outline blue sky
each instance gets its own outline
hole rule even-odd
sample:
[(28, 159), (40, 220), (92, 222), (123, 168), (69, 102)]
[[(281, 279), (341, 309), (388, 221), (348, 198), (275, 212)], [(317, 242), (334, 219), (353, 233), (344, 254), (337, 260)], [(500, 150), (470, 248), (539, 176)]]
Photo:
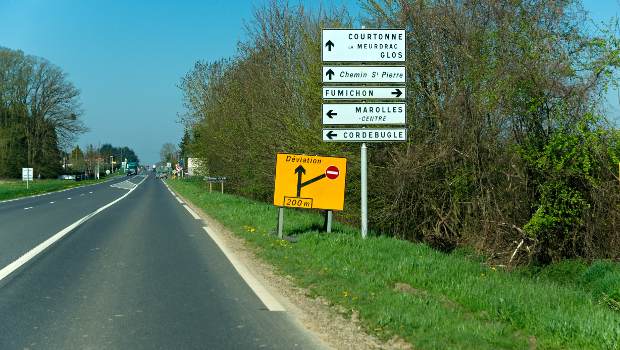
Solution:
[[(176, 122), (178, 113), (183, 111), (181, 94), (176, 86), (179, 80), (199, 59), (213, 60), (234, 55), (237, 41), (244, 38), (243, 22), (251, 19), (253, 9), (265, 1), (210, 1), (110, 0), (106, 1), (84, 0), (0, 0), (0, 46), (21, 50), (28, 54), (46, 58), (67, 72), (71, 81), (80, 89), (85, 122), (91, 131), (79, 138), (79, 145), (110, 143), (117, 146), (127, 145), (135, 150), (144, 163), (158, 162), (160, 146), (166, 142), (178, 143), (182, 135), (182, 126)], [(590, 0), (583, 3), (596, 21), (606, 20), (620, 12), (620, 0)], [(620, 115), (617, 91), (609, 94), (611, 114)], [(356, 7), (357, 0), (338, 0), (324, 3)], [(315, 1), (299, 0), (315, 6)]]

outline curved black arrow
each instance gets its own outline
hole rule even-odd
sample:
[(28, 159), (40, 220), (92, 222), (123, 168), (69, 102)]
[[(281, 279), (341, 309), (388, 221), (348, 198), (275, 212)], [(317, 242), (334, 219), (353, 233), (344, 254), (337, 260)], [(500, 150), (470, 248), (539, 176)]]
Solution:
[(333, 130), (330, 130), (326, 135), (330, 140), (334, 138), (333, 137), (337, 136), (336, 132), (335, 134)]
[(332, 69), (329, 69), (326, 73), (326, 74), (329, 78), (329, 80), (332, 80), (333, 75), (335, 74)]
[(332, 47), (334, 47), (335, 46), (333, 42), (330, 40), (329, 39), (325, 46), (328, 48), (328, 51), (331, 51)]
[(334, 118), (332, 117), (337, 115), (337, 113), (334, 113), (333, 110), (329, 110), (326, 114), (330, 119), (332, 119)]
[(395, 91), (391, 92), (392, 95), (395, 95), (396, 98), (400, 97), (402, 95), (402, 91), (400, 89), (396, 88)]

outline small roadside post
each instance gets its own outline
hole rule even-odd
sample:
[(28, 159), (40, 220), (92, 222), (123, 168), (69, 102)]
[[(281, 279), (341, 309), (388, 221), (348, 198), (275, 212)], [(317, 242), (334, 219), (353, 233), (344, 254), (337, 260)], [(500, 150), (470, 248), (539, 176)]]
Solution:
[(29, 189), (29, 181), (33, 181), (33, 168), (22, 168), (22, 181), (26, 181), (26, 188)]
[(216, 177), (205, 177), (205, 179), (209, 184), (209, 190), (210, 194), (212, 191), (212, 187), (213, 183), (220, 183), (221, 191), (222, 195), (224, 192), (224, 182), (225, 182), (227, 178), (225, 177), (218, 176)]

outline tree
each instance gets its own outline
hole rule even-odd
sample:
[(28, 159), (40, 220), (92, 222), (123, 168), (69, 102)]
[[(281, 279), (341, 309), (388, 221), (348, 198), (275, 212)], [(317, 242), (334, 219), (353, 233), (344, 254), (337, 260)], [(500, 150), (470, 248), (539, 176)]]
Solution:
[(160, 156), (161, 162), (165, 163), (170, 162), (170, 163), (174, 164), (178, 162), (178, 150), (176, 146), (174, 144), (170, 143), (165, 143), (162, 147), (160, 151)]
[(79, 92), (67, 78), (63, 71), (44, 59), (25, 55), (21, 52), (0, 48), (0, 148), (4, 151), (0, 157), (0, 168), (7, 169), (5, 174), (15, 176), (21, 167), (29, 166), (35, 168), (35, 172), (55, 176), (60, 169), (60, 149), (64, 149), (78, 135), (86, 130), (80, 118)]

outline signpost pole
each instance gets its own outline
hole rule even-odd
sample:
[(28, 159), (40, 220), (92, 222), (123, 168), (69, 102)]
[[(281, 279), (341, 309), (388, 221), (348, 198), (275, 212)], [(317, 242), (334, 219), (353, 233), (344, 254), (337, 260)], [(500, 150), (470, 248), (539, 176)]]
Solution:
[(283, 207), (279, 207), (278, 210), (278, 229), (277, 227), (278, 232), (278, 236), (281, 240), (283, 237), (283, 227), (284, 213), (284, 209)]
[(365, 143), (362, 143), (361, 148), (361, 235), (364, 240), (367, 236), (368, 227), (367, 220), (367, 158), (367, 147)]
[(332, 210), (328, 210), (327, 213), (327, 227), (326, 229), (327, 233), (331, 233), (332, 231), (332, 226), (333, 212)]

